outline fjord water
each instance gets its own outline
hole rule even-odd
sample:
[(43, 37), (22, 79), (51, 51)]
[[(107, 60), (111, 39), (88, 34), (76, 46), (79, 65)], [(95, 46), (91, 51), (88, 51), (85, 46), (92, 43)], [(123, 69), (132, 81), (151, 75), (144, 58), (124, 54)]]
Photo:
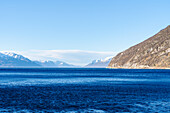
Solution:
[(0, 112), (55, 112), (88, 113), (90, 112), (95, 113), (102, 113), (106, 112), (110, 113), (117, 112), (170, 112), (170, 70), (144, 69), (122, 69), (80, 68), (0, 68)]

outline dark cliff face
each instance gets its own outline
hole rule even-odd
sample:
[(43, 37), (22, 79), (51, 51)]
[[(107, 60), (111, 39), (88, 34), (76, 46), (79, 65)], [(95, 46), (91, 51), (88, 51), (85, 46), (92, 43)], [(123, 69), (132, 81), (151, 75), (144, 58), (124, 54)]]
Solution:
[(159, 32), (155, 35), (144, 41), (134, 46), (133, 46), (126, 50), (120, 53), (114, 57), (112, 59), (108, 66), (108, 67), (117, 68), (170, 68), (170, 25), (164, 29)]

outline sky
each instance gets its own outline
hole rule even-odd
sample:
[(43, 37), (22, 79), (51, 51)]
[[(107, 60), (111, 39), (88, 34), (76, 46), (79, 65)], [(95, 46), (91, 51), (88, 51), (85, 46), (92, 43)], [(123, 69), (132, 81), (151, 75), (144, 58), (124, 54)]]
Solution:
[(70, 63), (78, 65), (83, 65), (95, 59), (104, 58), (109, 56), (113, 56), (122, 51), (152, 36), (170, 24), (170, 0), (101, 0), (0, 0), (0, 47), (1, 51), (11, 51), (22, 54), (27, 57), (34, 60), (61, 60)]

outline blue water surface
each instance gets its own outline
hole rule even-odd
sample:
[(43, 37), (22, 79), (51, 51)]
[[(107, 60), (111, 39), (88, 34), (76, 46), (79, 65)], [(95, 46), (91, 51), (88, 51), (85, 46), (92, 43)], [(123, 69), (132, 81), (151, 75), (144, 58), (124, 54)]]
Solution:
[(94, 68), (0, 68), (0, 112), (19, 112), (17, 113), (26, 112), (39, 112), (43, 113), (48, 112), (57, 112), (62, 113), (66, 112), (75, 113), (99, 113), (130, 112), (170, 112), (170, 70), (156, 69), (116, 69)]

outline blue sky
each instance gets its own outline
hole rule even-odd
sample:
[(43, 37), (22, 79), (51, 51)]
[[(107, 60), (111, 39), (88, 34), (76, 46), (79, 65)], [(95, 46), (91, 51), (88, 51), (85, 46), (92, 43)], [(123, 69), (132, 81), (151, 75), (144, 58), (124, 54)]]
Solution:
[[(90, 57), (92, 61), (93, 60), (100, 57), (103, 58), (122, 51), (133, 45), (138, 43), (148, 38), (156, 33), (170, 24), (170, 0), (102, 0), (1, 0), (0, 3), (0, 45), (1, 51), (16, 51), (24, 54), (29, 57), (33, 57), (27, 54), (33, 55), (38, 54), (34, 51), (49, 51), (53, 50), (64, 51), (64, 52), (78, 50), (83, 51), (88, 54), (89, 51), (94, 52), (94, 57), (88, 55), (89, 59), (84, 61), (89, 62)], [(103, 55), (96, 57), (96, 52), (103, 53)], [(71, 54), (71, 55), (67, 57), (74, 57), (75, 54)], [(71, 59), (67, 62), (74, 63)], [(85, 57), (89, 54), (82, 56), (81, 54), (81, 58)], [(83, 64), (80, 59), (79, 64)]]

